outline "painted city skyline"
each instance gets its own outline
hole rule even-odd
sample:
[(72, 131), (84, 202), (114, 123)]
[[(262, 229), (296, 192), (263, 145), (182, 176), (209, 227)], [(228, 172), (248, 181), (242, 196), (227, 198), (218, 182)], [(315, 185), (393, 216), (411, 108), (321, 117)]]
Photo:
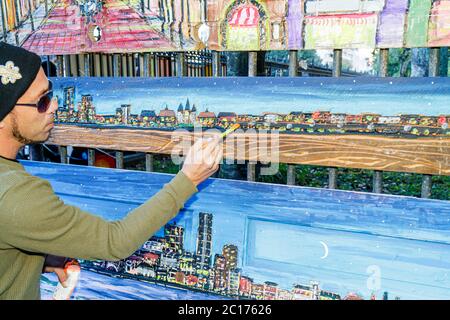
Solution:
[[(242, 268), (239, 254), (240, 248), (232, 243), (223, 244), (222, 250), (214, 250), (214, 239), (212, 234), (214, 217), (213, 213), (199, 212), (195, 251), (189, 251), (184, 245), (184, 227), (175, 223), (170, 223), (164, 226), (163, 236), (153, 236), (138, 250), (132, 256), (118, 262), (94, 261), (81, 261), (81, 266), (87, 270), (130, 279), (153, 281), (215, 294), (223, 295), (233, 298), (267, 300), (339, 300), (343, 298), (337, 293), (321, 290), (318, 282), (312, 280), (307, 284), (294, 283), (290, 288), (279, 287), (275, 279), (270, 279), (261, 283), (257, 283), (247, 276)], [(348, 292), (347, 296), (357, 297), (363, 299), (352, 292)]]
[[(353, 79), (343, 84), (332, 79), (321, 78), (317, 79), (278, 78), (272, 79), (211, 78), (200, 82), (193, 82), (189, 79), (146, 79), (142, 80), (97, 78), (61, 79), (56, 78), (52, 80), (57, 85), (55, 90), (59, 103), (55, 118), (58, 124), (90, 125), (112, 129), (122, 127), (162, 129), (191, 128), (214, 128), (225, 130), (237, 122), (242, 130), (276, 130), (280, 132), (299, 134), (377, 134), (406, 137), (429, 136), (450, 136), (450, 114), (439, 113), (447, 110), (445, 99), (448, 95), (450, 81), (440, 81), (434, 79), (430, 82), (420, 81), (422, 88), (415, 82), (406, 82), (403, 93), (389, 87), (399, 87), (405, 82), (392, 79)], [(409, 104), (404, 106), (405, 101), (411, 103), (413, 97), (416, 109)], [(354, 102), (349, 106), (347, 102), (349, 98)], [(128, 87), (119, 91), (120, 86)], [(274, 101), (267, 105), (264, 101)], [(417, 94), (412, 94), (413, 90), (417, 90)], [(159, 104), (161, 109), (155, 106)]]
[[(220, 252), (225, 245), (232, 244), (238, 247), (238, 267), (256, 283), (276, 282), (280, 288), (291, 288), (294, 283), (309, 284), (311, 280), (319, 282), (321, 289), (340, 294), (342, 298), (349, 292), (354, 292), (367, 299), (374, 293), (379, 300), (387, 290), (390, 299), (447, 299), (450, 288), (449, 224), (450, 202), (357, 192), (277, 185), (218, 179), (210, 179), (200, 186), (200, 192), (190, 199), (177, 217), (169, 222), (184, 227), (183, 247), (194, 253), (196, 249), (200, 212), (214, 213), (214, 220), (212, 229), (213, 253)], [(30, 173), (49, 180), (56, 192), (66, 203), (78, 206), (110, 221), (120, 219), (159, 191), (160, 187), (172, 179), (172, 175), (42, 163), (24, 162), (25, 168)], [(102, 278), (105, 283), (114, 283), (109, 290), (121, 284), (120, 280)], [(161, 229), (155, 236), (163, 237), (165, 229)], [(167, 298), (165, 291), (160, 289), (162, 298)], [(167, 295), (173, 295), (169, 289)], [(154, 290), (149, 289), (153, 296)]]
[[(139, 113), (143, 110), (161, 110), (167, 107), (176, 111), (180, 103), (184, 104), (187, 99), (200, 111), (223, 112), (234, 112), (240, 114), (261, 114), (265, 112), (288, 113), (294, 111), (313, 112), (319, 110), (341, 113), (357, 114), (366, 113), (377, 113), (388, 116), (402, 114), (421, 114), (431, 116), (450, 113), (447, 103), (450, 92), (450, 80), (446, 78), (411, 78), (407, 79), (397, 78), (343, 78), (339, 79), (325, 78), (267, 78), (263, 77), (249, 78), (232, 77), (222, 78), (165, 78), (147, 79), (125, 78), (52, 78), (56, 95), (63, 98), (63, 88), (69, 86), (76, 87), (76, 102), (80, 101), (83, 94), (91, 94), (98, 114), (112, 114), (123, 104), (132, 104), (132, 113)], [(351, 106), (347, 103), (351, 99)], [(273, 101), (270, 105), (266, 101)]]

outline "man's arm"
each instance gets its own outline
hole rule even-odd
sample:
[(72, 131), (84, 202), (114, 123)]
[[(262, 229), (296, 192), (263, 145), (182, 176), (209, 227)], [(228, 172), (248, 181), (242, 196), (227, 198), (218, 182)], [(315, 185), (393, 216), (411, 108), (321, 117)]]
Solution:
[(3, 213), (0, 217), (0, 232), (2, 241), (13, 247), (19, 248), (26, 251), (83, 259), (119, 260), (128, 257), (135, 251), (158, 230), (174, 217), (183, 206), (184, 202), (197, 191), (196, 187), (184, 173), (180, 172), (155, 195), (146, 202), (128, 214), (123, 220), (110, 222), (82, 210), (74, 206), (67, 205), (56, 195), (48, 182), (36, 177), (31, 177), (9, 189), (0, 200)]

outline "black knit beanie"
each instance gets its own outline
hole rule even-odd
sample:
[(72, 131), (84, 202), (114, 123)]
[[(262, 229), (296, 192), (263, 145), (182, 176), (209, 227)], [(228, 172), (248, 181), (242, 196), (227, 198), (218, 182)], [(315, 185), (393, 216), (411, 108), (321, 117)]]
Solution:
[(0, 41), (0, 121), (2, 121), (6, 116), (15, 106), (20, 97), (22, 96), (31, 85), (35, 79), (41, 66), (41, 60), (39, 56), (22, 48), (10, 45)]

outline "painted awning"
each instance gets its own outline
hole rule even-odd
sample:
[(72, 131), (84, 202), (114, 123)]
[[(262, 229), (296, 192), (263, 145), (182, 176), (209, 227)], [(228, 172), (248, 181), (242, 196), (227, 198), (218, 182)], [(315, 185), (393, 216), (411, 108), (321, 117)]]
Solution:
[(259, 18), (259, 14), (258, 10), (256, 6), (252, 4), (246, 4), (236, 8), (233, 13), (231, 18), (228, 22), (230, 27), (254, 27), (258, 25)]

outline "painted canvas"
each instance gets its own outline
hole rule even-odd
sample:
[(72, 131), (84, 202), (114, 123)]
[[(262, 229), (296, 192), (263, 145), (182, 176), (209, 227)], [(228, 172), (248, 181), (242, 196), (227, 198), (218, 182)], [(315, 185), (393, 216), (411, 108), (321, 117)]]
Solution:
[(449, 19), (447, 12), (448, 1), (414, 0), (350, 0), (346, 1), (326, 0), (218, 0), (214, 1), (188, 0), (163, 1), (155, 0), (63, 0), (51, 2), (32, 1), (31, 16), (23, 13), (28, 12), (27, 1), (1, 0), (2, 28), (4, 38), (9, 42), (21, 44), (26, 48), (42, 55), (94, 52), (114, 53), (129, 52), (191, 51), (205, 48), (220, 51), (238, 51), (306, 49), (420, 47), (449, 45), (446, 32)]
[(427, 46), (428, 36), (427, 30), (428, 30), (429, 19), (429, 15), (432, 3), (432, 0), (411, 0), (410, 4), (407, 23), (406, 38), (406, 45), (410, 47), (422, 47)]
[[(310, 300), (329, 299), (448, 299), (450, 288), (450, 221), (450, 202), (384, 195), (216, 179), (210, 179), (201, 185), (199, 193), (189, 200), (180, 214), (160, 230), (129, 258), (117, 262), (95, 261), (82, 261), (81, 281), (74, 294), (73, 299), (304, 299)], [(25, 168), (30, 173), (49, 180), (56, 192), (66, 203), (77, 206), (111, 221), (120, 219), (155, 193), (171, 179), (171, 175), (24, 161)], [(57, 282), (55, 275), (44, 274), (42, 278), (41, 287), (44, 299), (50, 299)]]
[(415, 78), (411, 79), (393, 78), (270, 78), (262, 77), (250, 78), (229, 77), (219, 78), (52, 78), (59, 105), (55, 119), (55, 125), (49, 140), (51, 144), (171, 155), (186, 152), (184, 144), (199, 135), (208, 135), (223, 132), (236, 125), (241, 126), (227, 140), (224, 154), (227, 159), (249, 160), (270, 163), (305, 164), (427, 174), (450, 175), (450, 139), (448, 99), (450, 92), (450, 81), (446, 78)]
[(375, 47), (375, 39), (378, 22), (378, 16), (375, 14), (347, 14), (345, 15), (329, 15), (309, 16), (305, 18), (305, 49), (318, 49), (335, 48), (339, 49), (348, 48), (371, 48)]
[(406, 21), (409, 0), (386, 0), (386, 4), (384, 9), (380, 15), (380, 19), (378, 28), (377, 39), (377, 46), (383, 48), (402, 47), (404, 42), (404, 33)]
[(433, 3), (432, 11), (430, 17), (429, 40), (429, 46), (438, 46), (445, 45), (450, 43), (450, 1), (437, 1)]
[(362, 78), (240, 78), (228, 77), (195, 79), (187, 78), (141, 79), (131, 78), (52, 78), (54, 91), (60, 102), (55, 121), (60, 124), (114, 128), (126, 127), (147, 130), (156, 129), (173, 130), (179, 128), (190, 130), (197, 128), (214, 128), (225, 130), (235, 123), (239, 123), (242, 129), (271, 130), (295, 134), (333, 134), (384, 135), (408, 137), (450, 137), (449, 125), (450, 117), (447, 103), (450, 92), (450, 81), (445, 78), (436, 79)]

